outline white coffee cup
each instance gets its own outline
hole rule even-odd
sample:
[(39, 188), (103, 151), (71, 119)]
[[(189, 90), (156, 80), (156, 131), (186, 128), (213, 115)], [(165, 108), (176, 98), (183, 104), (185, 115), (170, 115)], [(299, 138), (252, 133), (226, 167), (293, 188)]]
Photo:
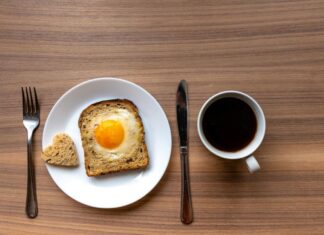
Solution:
[[(201, 140), (204, 145), (209, 151), (215, 155), (225, 159), (231, 159), (229, 160), (240, 159), (245, 158), (246, 163), (249, 171), (252, 173), (260, 169), (260, 165), (259, 164), (253, 155), (252, 155), (262, 142), (265, 134), (266, 127), (266, 123), (264, 114), (261, 108), (257, 102), (250, 96), (242, 92), (238, 91), (233, 91), (224, 91), (212, 96), (205, 102), (200, 110), (198, 117), (197, 123), (199, 136)], [(257, 127), (255, 135), (253, 140), (245, 147), (237, 151), (233, 152), (222, 151), (222, 150), (216, 148), (208, 142), (203, 131), (202, 122), (205, 112), (210, 105), (216, 101), (223, 98), (228, 98), (230, 97), (239, 99), (243, 101), (251, 107), (254, 113), (257, 120)]]

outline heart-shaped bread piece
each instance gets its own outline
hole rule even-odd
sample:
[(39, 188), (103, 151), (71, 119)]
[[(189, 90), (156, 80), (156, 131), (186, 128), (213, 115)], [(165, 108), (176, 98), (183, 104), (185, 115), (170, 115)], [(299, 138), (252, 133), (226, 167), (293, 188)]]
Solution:
[(76, 153), (76, 149), (73, 141), (70, 136), (64, 133), (58, 133), (53, 139), (53, 144), (45, 148), (45, 149), (42, 153), (41, 158), (46, 162), (53, 165), (62, 166), (77, 166), (79, 163), (78, 158)]

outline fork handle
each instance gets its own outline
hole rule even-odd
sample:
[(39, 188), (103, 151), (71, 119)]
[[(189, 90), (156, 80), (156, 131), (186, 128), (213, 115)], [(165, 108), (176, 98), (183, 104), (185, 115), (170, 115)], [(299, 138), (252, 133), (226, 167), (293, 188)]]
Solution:
[(29, 218), (35, 218), (38, 214), (38, 207), (37, 202), (36, 187), (35, 176), (34, 165), (32, 157), (32, 139), (33, 133), (30, 134), (28, 133), (27, 151), (28, 155), (27, 162), (28, 160), (28, 166), (27, 187), (26, 208), (26, 213)]

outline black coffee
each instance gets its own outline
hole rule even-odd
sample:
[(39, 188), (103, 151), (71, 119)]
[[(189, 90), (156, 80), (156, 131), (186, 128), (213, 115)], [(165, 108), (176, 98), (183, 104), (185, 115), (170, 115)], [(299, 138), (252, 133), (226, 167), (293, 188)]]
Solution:
[(223, 98), (216, 101), (209, 106), (205, 112), (202, 122), (203, 131), (209, 143), (219, 150), (227, 151), (232, 152), (237, 151), (247, 146), (253, 139), (255, 135), (257, 127), (257, 122), (256, 117), (253, 111), (250, 106), (243, 101), (239, 99), (235, 98)]

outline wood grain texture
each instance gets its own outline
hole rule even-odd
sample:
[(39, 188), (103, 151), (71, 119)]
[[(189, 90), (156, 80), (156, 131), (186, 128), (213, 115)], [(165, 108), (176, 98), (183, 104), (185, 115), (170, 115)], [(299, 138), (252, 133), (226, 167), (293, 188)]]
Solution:
[[(0, 232), (6, 234), (195, 234), (322, 234), (324, 228), (324, 2), (320, 0), (257, 0), (244, 1), (232, 0), (205, 1), (168, 0), (164, 1), (150, 0), (91, 1), (39, 0), (22, 1), (14, 0), (1, 0), (0, 6)], [(119, 77), (139, 84), (156, 97), (166, 112), (172, 128), (173, 144), (172, 158), (166, 173), (158, 185), (147, 197), (126, 208), (107, 210), (89, 208), (74, 201), (59, 190), (48, 174), (40, 157), (43, 125), (52, 106), (63, 93), (73, 86), (88, 79), (103, 76)], [(256, 153), (263, 170), (253, 175), (248, 174), (243, 161), (229, 162), (213, 157), (202, 145), (197, 135), (196, 122), (198, 111), (205, 100), (214, 93), (230, 89), (237, 89), (248, 93), (257, 99), (264, 109), (267, 121), (267, 131), (264, 143)], [(191, 182), (195, 222), (189, 226), (182, 225), (179, 219), (180, 197), (180, 169), (175, 110), (175, 94), (177, 85), (180, 79), (186, 79), (189, 85), (190, 117), (190, 160)], [(39, 216), (33, 220), (27, 219), (24, 213), (26, 190), (26, 135), (22, 124), (20, 87), (26, 85), (37, 86), (41, 102), (41, 124), (35, 136), (35, 158), (39, 208)]]

